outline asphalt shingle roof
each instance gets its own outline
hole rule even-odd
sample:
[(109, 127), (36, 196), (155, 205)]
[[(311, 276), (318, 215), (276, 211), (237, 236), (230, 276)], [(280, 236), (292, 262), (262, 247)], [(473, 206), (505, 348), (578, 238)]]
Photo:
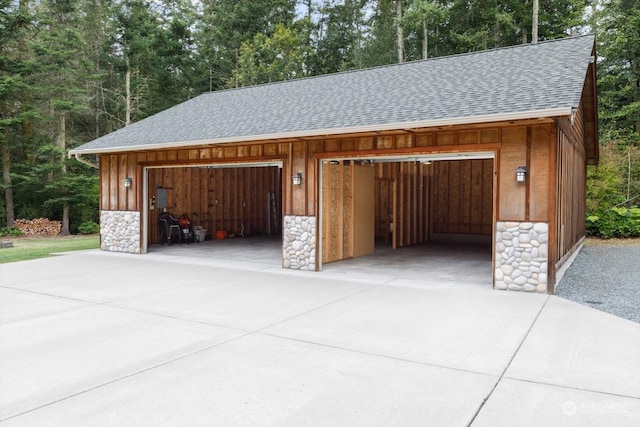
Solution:
[(458, 120), (476, 117), (578, 107), (594, 43), (594, 35), (590, 35), (471, 53), (277, 83), (208, 93), (199, 96), (87, 143), (70, 152), (77, 154), (186, 145), (194, 143), (260, 139), (278, 136), (322, 132), (328, 134), (362, 130), (368, 127), (409, 124), (416, 122)]

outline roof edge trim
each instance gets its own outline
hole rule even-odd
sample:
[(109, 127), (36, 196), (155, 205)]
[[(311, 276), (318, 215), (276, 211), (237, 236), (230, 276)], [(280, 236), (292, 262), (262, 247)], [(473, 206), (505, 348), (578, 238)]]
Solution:
[(573, 106), (548, 109), (487, 115), (469, 116), (409, 122), (401, 122), (377, 125), (358, 126), (343, 128), (332, 128), (312, 130), (256, 135), (251, 135), (201, 140), (180, 141), (115, 147), (88, 149), (73, 149), (68, 152), (69, 158), (81, 154), (103, 154), (161, 149), (181, 148), (205, 145), (213, 145), (229, 143), (249, 142), (290, 138), (300, 138), (382, 131), (402, 130), (411, 129), (443, 126), (473, 124), (552, 117), (571, 116)]

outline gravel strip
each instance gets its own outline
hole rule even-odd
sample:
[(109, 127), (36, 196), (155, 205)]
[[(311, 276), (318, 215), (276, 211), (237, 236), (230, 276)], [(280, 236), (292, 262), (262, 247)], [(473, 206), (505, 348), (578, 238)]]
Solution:
[(640, 246), (632, 245), (625, 246), (584, 246), (556, 288), (556, 295), (605, 312), (640, 323)]

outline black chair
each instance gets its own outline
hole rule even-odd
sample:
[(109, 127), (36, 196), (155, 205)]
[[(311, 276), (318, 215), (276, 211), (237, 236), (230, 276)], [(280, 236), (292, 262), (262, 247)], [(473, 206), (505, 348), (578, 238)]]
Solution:
[(173, 235), (175, 234), (177, 237), (179, 242), (182, 243), (182, 238), (181, 231), (178, 220), (169, 213), (165, 212), (159, 215), (158, 222), (158, 226), (160, 237), (160, 241), (163, 246), (166, 241), (170, 246), (173, 242)]

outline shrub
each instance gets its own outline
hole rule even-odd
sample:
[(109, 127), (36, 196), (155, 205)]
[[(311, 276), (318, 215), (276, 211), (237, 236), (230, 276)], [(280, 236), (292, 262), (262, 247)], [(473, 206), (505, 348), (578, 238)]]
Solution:
[(92, 221), (86, 221), (81, 224), (78, 228), (78, 233), (83, 234), (94, 234), (99, 233), (100, 229), (100, 225)]
[(586, 223), (587, 233), (591, 235), (607, 239), (610, 238), (617, 238), (640, 237), (640, 207), (624, 208), (626, 207), (615, 207), (610, 209), (601, 211), (596, 214), (587, 216)]
[(0, 236), (19, 236), (23, 234), (19, 228), (15, 227), (1, 227), (0, 230)]

